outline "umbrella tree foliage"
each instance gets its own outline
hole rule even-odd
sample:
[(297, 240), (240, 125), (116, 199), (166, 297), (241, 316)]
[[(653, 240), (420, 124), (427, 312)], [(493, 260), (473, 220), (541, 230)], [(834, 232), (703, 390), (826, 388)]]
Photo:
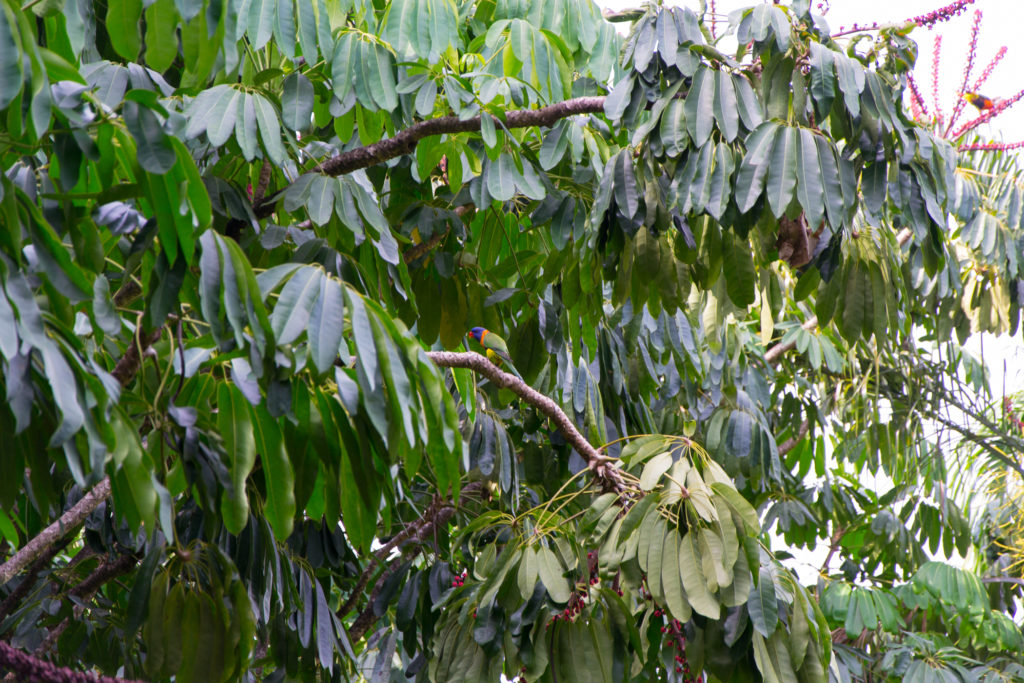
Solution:
[[(4, 452), (0, 462), (0, 633), (4, 665), (25, 673), (46, 656), (65, 666), (148, 680), (320, 679), (531, 680), (798, 680), (1020, 676), (1021, 632), (1009, 617), (1021, 587), (981, 581), (1005, 569), (990, 525), (977, 529), (945, 487), (950, 476), (930, 431), (950, 400), (939, 378), (968, 363), (956, 345), (971, 332), (1017, 330), (1022, 295), (1021, 186), (1011, 157), (965, 154), (904, 110), (901, 94), (916, 53), (913, 24), (837, 39), (805, 3), (757, 6), (716, 22), (729, 38), (721, 43), (704, 8), (649, 8), (609, 17), (633, 22), (624, 39), (591, 1), (140, 0), (3, 2), (0, 12), (0, 342)], [(464, 336), (476, 324), (505, 336), (524, 382), (491, 365)], [(1019, 441), (1007, 429), (971, 433), (993, 467), (1020, 471)], [(823, 580), (806, 587), (779, 559), (824, 544)], [(955, 552), (981, 557), (970, 572), (934, 560)], [(883, 472), (894, 485), (879, 493), (861, 483), (864, 472)]]

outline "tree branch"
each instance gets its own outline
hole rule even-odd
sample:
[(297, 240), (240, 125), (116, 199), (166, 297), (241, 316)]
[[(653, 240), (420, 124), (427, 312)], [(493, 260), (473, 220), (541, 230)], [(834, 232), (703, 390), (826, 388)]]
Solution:
[(0, 669), (11, 672), (15, 676), (15, 680), (36, 682), (73, 683), (143, 683), (143, 682), (97, 675), (92, 673), (79, 672), (44, 661), (21, 651), (0, 640)]
[(797, 445), (809, 431), (810, 424), (809, 420), (804, 420), (799, 427), (796, 434), (782, 443), (778, 445), (778, 451), (780, 456), (786, 454)]
[(500, 388), (507, 388), (538, 409), (553, 421), (567, 440), (584, 459), (592, 471), (610, 487), (615, 490), (622, 490), (623, 486), (618, 471), (612, 464), (616, 459), (602, 454), (599, 450), (589, 443), (555, 401), (532, 388), (516, 376), (502, 371), (484, 356), (473, 352), (427, 352), (427, 356), (438, 366), (443, 367), (470, 369), (486, 377)]
[(0, 566), (0, 585), (5, 584), (36, 559), (42, 556), (52, 546), (63, 538), (66, 533), (75, 528), (110, 495), (110, 479), (105, 477), (57, 520), (34, 537), (9, 559)]
[[(344, 152), (317, 165), (311, 171), (333, 176), (343, 175), (384, 162), (396, 157), (412, 153), (420, 140), (431, 136), (481, 130), (481, 115), (461, 121), (458, 116), (446, 116), (419, 122), (399, 132), (393, 137)], [(579, 114), (603, 112), (605, 96), (591, 96), (570, 99), (538, 109), (526, 109), (507, 112), (504, 123), (498, 123), (508, 129), (534, 126), (550, 126), (560, 119)], [(257, 218), (264, 218), (273, 213), (274, 201), (272, 197), (256, 204), (254, 211)]]
[[(396, 562), (386, 570), (379, 578), (368, 605), (357, 617), (349, 629), (348, 634), (350, 642), (355, 642), (361, 639), (373, 624), (377, 621), (378, 617), (373, 608), (373, 603), (387, 579), (400, 565)], [(436, 527), (447, 524), (456, 511), (456, 505), (449, 504), (439, 508), (434, 519), (428, 521), (417, 529), (416, 533), (410, 537), (410, 542), (419, 545), (431, 534)], [(422, 550), (418, 546), (413, 553), (413, 557)]]

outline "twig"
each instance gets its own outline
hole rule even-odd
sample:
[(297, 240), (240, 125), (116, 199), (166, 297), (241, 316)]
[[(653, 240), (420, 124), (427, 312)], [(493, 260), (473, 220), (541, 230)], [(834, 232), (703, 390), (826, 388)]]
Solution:
[[(355, 642), (361, 639), (378, 618), (373, 608), (373, 603), (383, 586), (386, 580), (400, 565), (396, 562), (380, 576), (367, 606), (357, 617), (349, 629), (348, 634), (350, 642)], [(421, 525), (409, 539), (410, 543), (420, 544), (431, 534), (436, 527), (447, 524), (456, 511), (456, 507), (450, 504), (439, 508), (434, 518)], [(415, 557), (422, 550), (418, 545), (410, 556)]]
[(64, 538), (44, 550), (32, 563), (16, 588), (10, 592), (0, 605), (0, 623), (17, 607), (18, 603), (27, 595), (35, 584), (35, 577), (51, 563), (53, 559), (70, 541), (69, 537)]
[(799, 427), (796, 434), (782, 443), (778, 445), (778, 451), (780, 456), (786, 454), (797, 445), (809, 431), (810, 424), (809, 420), (804, 420)]

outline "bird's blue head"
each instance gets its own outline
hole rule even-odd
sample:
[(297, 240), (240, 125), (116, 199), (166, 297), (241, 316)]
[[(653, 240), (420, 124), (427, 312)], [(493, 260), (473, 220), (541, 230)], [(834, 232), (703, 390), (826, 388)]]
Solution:
[(476, 341), (480, 342), (483, 336), (486, 332), (486, 329), (478, 326), (479, 327), (474, 327), (470, 330), (470, 334)]

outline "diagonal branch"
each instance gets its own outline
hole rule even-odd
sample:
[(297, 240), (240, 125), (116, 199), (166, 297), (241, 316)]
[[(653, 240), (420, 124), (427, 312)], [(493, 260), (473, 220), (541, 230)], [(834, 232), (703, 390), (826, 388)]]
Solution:
[[(447, 522), (455, 511), (453, 502), (437, 497), (425, 511), (421, 518), (410, 523), (387, 543), (373, 552), (356, 585), (352, 590), (348, 599), (335, 614), (341, 619), (353, 608), (372, 578), (375, 571), (388, 557), (392, 550), (406, 545), (411, 542), (421, 542), (426, 536), (425, 530)], [(468, 483), (461, 491), (461, 496), (476, 492), (484, 485), (481, 481)]]
[(110, 479), (106, 476), (58, 519), (34, 537), (5, 562), (0, 567), (0, 585), (7, 583), (32, 562), (46, 553), (49, 548), (61, 540), (67, 532), (75, 528), (110, 495)]
[[(393, 158), (412, 153), (420, 140), (432, 136), (464, 132), (479, 131), (481, 127), (481, 115), (461, 121), (458, 116), (446, 116), (420, 122), (400, 131), (393, 137), (347, 151), (329, 159), (314, 167), (311, 171), (333, 176), (342, 175), (385, 162)], [(550, 126), (560, 119), (579, 114), (604, 112), (605, 96), (589, 96), (570, 99), (538, 109), (526, 109), (507, 112), (503, 124), (507, 129), (535, 126)], [(255, 205), (255, 215), (259, 218), (265, 218), (273, 212), (274, 200), (273, 195)]]
[(571, 420), (554, 400), (530, 387), (521, 379), (513, 375), (502, 371), (483, 355), (471, 352), (436, 352), (427, 352), (427, 356), (438, 366), (443, 367), (469, 369), (486, 377), (499, 388), (507, 388), (538, 409), (553, 421), (559, 430), (587, 463), (590, 469), (610, 487), (619, 491), (623, 488), (619, 472), (612, 464), (616, 459), (603, 454), (589, 442), (577, 429)]

